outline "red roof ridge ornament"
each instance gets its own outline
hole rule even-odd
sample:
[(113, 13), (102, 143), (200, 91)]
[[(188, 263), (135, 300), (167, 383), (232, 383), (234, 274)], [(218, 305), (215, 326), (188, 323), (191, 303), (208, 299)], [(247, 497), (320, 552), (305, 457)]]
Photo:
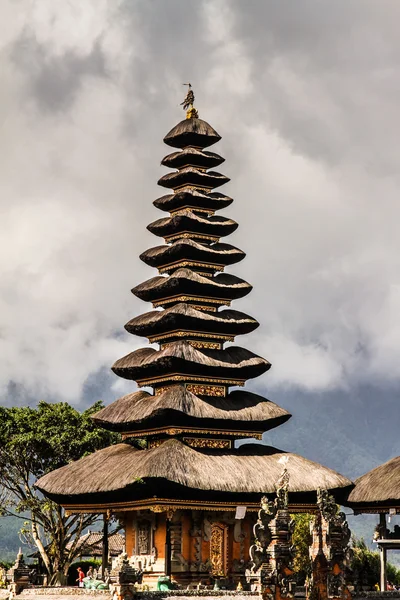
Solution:
[(191, 119), (198, 118), (199, 116), (197, 109), (193, 106), (195, 98), (194, 93), (192, 89), (191, 83), (182, 84), (188, 86), (188, 91), (184, 100), (180, 105), (183, 106), (183, 110), (186, 110), (186, 118)]

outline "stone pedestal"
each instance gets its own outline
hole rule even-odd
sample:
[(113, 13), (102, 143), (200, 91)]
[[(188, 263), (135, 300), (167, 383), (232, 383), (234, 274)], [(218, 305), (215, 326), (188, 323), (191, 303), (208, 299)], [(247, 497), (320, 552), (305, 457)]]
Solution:
[(129, 563), (128, 556), (126, 553), (122, 553), (118, 558), (113, 568), (110, 573), (109, 580), (110, 590), (113, 595), (113, 600), (132, 600), (135, 591), (134, 584), (138, 582), (141, 577), (141, 572), (136, 569)]

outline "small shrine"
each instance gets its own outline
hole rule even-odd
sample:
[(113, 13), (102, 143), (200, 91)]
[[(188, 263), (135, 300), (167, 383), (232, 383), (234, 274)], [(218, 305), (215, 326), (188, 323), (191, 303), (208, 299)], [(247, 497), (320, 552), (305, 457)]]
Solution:
[(8, 588), (10, 592), (10, 597), (20, 594), (22, 591), (30, 586), (30, 580), (31, 568), (25, 562), (22, 552), (20, 547), (16, 559), (16, 561), (7, 574), (7, 580), (10, 582)]
[[(224, 240), (239, 227), (233, 219), (219, 214), (234, 201), (218, 189), (230, 179), (216, 170), (225, 159), (209, 148), (222, 138), (211, 125), (199, 118), (191, 85), (183, 105), (187, 116), (168, 132), (164, 139), (165, 144), (174, 149), (160, 163), (169, 170), (157, 182), (168, 192), (154, 201), (154, 207), (166, 214), (148, 225), (149, 231), (161, 240), (159, 244), (143, 252), (139, 258), (159, 273), (131, 289), (135, 296), (152, 305), (151, 310), (131, 319), (124, 327), (130, 334), (149, 339), (150, 345), (134, 351), (116, 361), (112, 368), (116, 375), (136, 383), (136, 389), (104, 408), (92, 418), (99, 426), (122, 433), (123, 442), (99, 451), (44, 476), (35, 484), (43, 493), (72, 512), (114, 514), (124, 526), (126, 554), (132, 566), (143, 571), (143, 582), (154, 589), (159, 577), (171, 577), (178, 584), (212, 584), (217, 580), (234, 587), (243, 584), (261, 496), (274, 497), (283, 462), (287, 465), (290, 504), (284, 509), (293, 512), (315, 510), (318, 488), (328, 488), (338, 502), (343, 501), (352, 485), (351, 481), (334, 471), (300, 456), (260, 443), (265, 432), (286, 422), (291, 415), (272, 401), (247, 389), (247, 382), (267, 372), (271, 366), (268, 360), (234, 343), (237, 336), (253, 332), (259, 325), (255, 317), (230, 307), (235, 300), (246, 297), (251, 291), (252, 285), (231, 272), (233, 266), (245, 258), (245, 252)], [(251, 198), (247, 200), (249, 210), (257, 210)], [(236, 440), (247, 440), (259, 442), (236, 445)]]

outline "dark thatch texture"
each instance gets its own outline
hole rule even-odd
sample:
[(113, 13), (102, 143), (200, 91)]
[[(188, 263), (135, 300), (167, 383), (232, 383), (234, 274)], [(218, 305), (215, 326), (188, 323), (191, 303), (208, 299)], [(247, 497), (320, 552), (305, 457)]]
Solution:
[(118, 360), (114, 364), (112, 369), (118, 376), (140, 382), (144, 379), (167, 376), (171, 374), (192, 375), (244, 380), (259, 376), (268, 370), (271, 365), (268, 361), (245, 349), (236, 346), (232, 346), (222, 350), (200, 349), (195, 348), (186, 341), (177, 341), (160, 350), (148, 347), (137, 350)]
[(191, 166), (209, 169), (217, 166), (223, 163), (226, 159), (215, 153), (207, 151), (203, 151), (192, 147), (188, 147), (183, 150), (169, 154), (161, 162), (161, 164), (167, 167), (178, 169), (187, 166)]
[(208, 123), (200, 119), (185, 119), (176, 125), (164, 138), (164, 142), (168, 145), (177, 148), (184, 148), (188, 146), (193, 146), (202, 149), (212, 145), (219, 141), (221, 137)]
[(166, 174), (157, 181), (159, 185), (167, 188), (174, 189), (183, 186), (195, 186), (209, 188), (209, 189), (216, 188), (230, 181), (230, 179), (224, 175), (214, 171), (205, 172), (189, 166), (181, 169), (181, 170)]
[(233, 335), (249, 333), (257, 328), (259, 325), (257, 321), (244, 313), (233, 310), (224, 310), (217, 313), (206, 313), (203, 311), (197, 310), (192, 306), (186, 303), (180, 303), (161, 311), (151, 311), (134, 318), (125, 325), (125, 329), (130, 333), (146, 337), (177, 330), (182, 331), (197, 331), (210, 333), (214, 334), (218, 333), (222, 334)]
[(300, 456), (258, 444), (246, 444), (235, 450), (214, 452), (196, 450), (175, 439), (170, 439), (157, 448), (146, 450), (136, 450), (126, 444), (119, 444), (96, 452), (89, 456), (54, 471), (39, 479), (36, 486), (48, 495), (57, 496), (61, 500), (72, 500), (74, 496), (93, 495), (106, 492), (126, 489), (125, 498), (131, 493), (131, 498), (135, 500), (135, 489), (141, 488), (140, 493), (145, 495), (151, 486), (134, 482), (140, 479), (147, 483), (154, 478), (158, 480), (164, 496), (163, 480), (173, 482), (181, 486), (201, 490), (213, 490), (220, 493), (226, 492), (253, 493), (262, 494), (275, 492), (275, 487), (283, 468), (281, 458), (288, 457), (286, 466), (289, 474), (289, 492), (307, 492), (322, 488), (330, 489), (343, 488), (352, 485), (350, 481), (336, 472)]
[(372, 505), (387, 507), (400, 507), (400, 456), (398, 456), (375, 468), (362, 476), (355, 481), (355, 486), (348, 498), (349, 505), (353, 507), (374, 506)]
[(249, 283), (233, 275), (222, 273), (218, 274), (212, 278), (202, 276), (188, 269), (184, 268), (175, 271), (169, 276), (158, 276), (150, 279), (140, 284), (131, 290), (134, 295), (145, 301), (154, 301), (177, 295), (192, 295), (205, 298), (217, 298), (229, 300), (245, 297), (251, 291), (252, 287)]
[(159, 219), (148, 225), (147, 229), (152, 233), (158, 236), (167, 236), (183, 232), (197, 233), (219, 237), (225, 236), (231, 234), (237, 229), (238, 225), (234, 220), (219, 216), (206, 217), (205, 215), (200, 216), (191, 211), (185, 210), (176, 212), (172, 216)]
[(140, 259), (149, 266), (156, 267), (161, 267), (177, 261), (187, 260), (198, 261), (211, 264), (228, 266), (237, 263), (244, 259), (245, 253), (241, 250), (229, 244), (217, 243), (210, 246), (205, 246), (193, 240), (189, 239), (187, 240), (179, 240), (170, 245), (163, 245), (154, 247), (147, 250), (140, 255)]
[(167, 212), (184, 208), (188, 208), (209, 210), (220, 210), (230, 205), (233, 201), (233, 199), (218, 192), (211, 192), (207, 193), (199, 190), (186, 188), (188, 189), (183, 189), (178, 192), (160, 197), (153, 202), (154, 206), (159, 209)]
[(173, 385), (159, 395), (155, 396), (143, 391), (137, 391), (124, 396), (101, 410), (92, 417), (97, 424), (107, 429), (118, 431), (133, 431), (161, 427), (167, 423), (171, 427), (190, 427), (205, 428), (217, 431), (230, 429), (245, 431), (262, 432), (282, 424), (290, 418), (290, 414), (272, 402), (256, 394), (240, 390), (235, 391), (222, 398), (214, 398), (208, 397), (204, 399), (198, 397), (186, 389), (184, 385)]

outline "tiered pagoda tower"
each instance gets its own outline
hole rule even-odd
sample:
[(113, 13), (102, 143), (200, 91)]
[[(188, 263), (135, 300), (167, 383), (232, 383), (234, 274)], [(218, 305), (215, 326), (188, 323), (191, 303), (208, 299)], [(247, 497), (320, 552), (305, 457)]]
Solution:
[(113, 512), (124, 522), (126, 536), (126, 549), (133, 562), (145, 568), (145, 581), (154, 581), (160, 574), (171, 573), (179, 582), (196, 581), (209, 575), (238, 578), (245, 570), (251, 538), (252, 525), (262, 494), (273, 494), (285, 462), (290, 476), (289, 495), (292, 510), (311, 510), (315, 507), (317, 487), (329, 488), (340, 499), (352, 483), (337, 473), (302, 457), (260, 444), (244, 444), (235, 449), (235, 441), (244, 438), (261, 438), (264, 432), (285, 422), (290, 416), (286, 411), (264, 397), (242, 389), (248, 380), (267, 372), (270, 362), (248, 350), (232, 344), (237, 336), (251, 332), (260, 325), (253, 317), (230, 308), (232, 301), (250, 294), (251, 284), (224, 270), (246, 257), (243, 251), (221, 240), (237, 229), (236, 221), (216, 213), (232, 204), (232, 198), (214, 190), (230, 180), (213, 169), (225, 162), (221, 156), (206, 149), (220, 140), (218, 133), (207, 123), (198, 118), (190, 89), (186, 101), (187, 117), (165, 136), (164, 142), (175, 149), (162, 160), (162, 165), (172, 169), (157, 182), (170, 192), (154, 201), (154, 206), (168, 214), (148, 225), (148, 229), (165, 242), (144, 252), (140, 258), (149, 266), (158, 269), (158, 275), (136, 286), (131, 292), (152, 305), (154, 309), (129, 321), (125, 327), (132, 334), (148, 338), (157, 348), (147, 346), (117, 360), (112, 369), (118, 376), (135, 381), (141, 390), (124, 396), (95, 415), (94, 420), (105, 428), (121, 432), (124, 441), (44, 476), (36, 484), (44, 493), (72, 512)]

